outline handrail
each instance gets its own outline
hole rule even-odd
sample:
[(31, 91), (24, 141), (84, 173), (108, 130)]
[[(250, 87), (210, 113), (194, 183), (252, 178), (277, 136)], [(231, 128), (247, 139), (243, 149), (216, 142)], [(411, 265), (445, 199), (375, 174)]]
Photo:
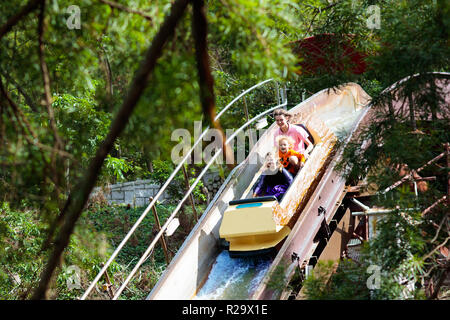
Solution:
[(243, 96), (254, 89), (268, 82), (273, 80), (272, 78), (270, 79), (268, 79), (259, 83), (244, 91), (234, 99), (226, 106), (222, 109), (216, 117), (215, 120), (217, 120), (228, 108)]
[[(147, 207), (121, 242), (108, 260), (104, 265), (80, 299), (81, 300), (85, 300), (101, 277), (129, 239), (143, 220), (170, 183), (171, 183), (175, 176), (190, 156), (192, 152), (196, 147), (202, 140), (204, 136), (208, 131), (210, 127), (208, 126), (202, 133), (191, 148), (180, 162), (172, 173), (154, 197), (154, 198)], [(269, 79), (261, 82), (244, 91), (237, 97), (230, 102), (215, 118), (215, 120), (219, 119), (222, 114), (233, 104), (240, 98), (247, 93), (260, 86), (274, 79)]]
[[(210, 160), (206, 166), (198, 176), (192, 185), (183, 198), (162, 227), (140, 259), (116, 293), (113, 298), (113, 300), (117, 300), (117, 299), (123, 291), (131, 279), (142, 264), (146, 260), (148, 255), (153, 249), (159, 239), (167, 228), (170, 223), (181, 208), (183, 204), (187, 199), (205, 173), (222, 151), (222, 147), (219, 147), (214, 155)], [(231, 135), (226, 141), (225, 144), (227, 144), (240, 132), (250, 124), (268, 113), (276, 109), (287, 105), (287, 101), (281, 104), (271, 108), (265, 111), (248, 121)]]

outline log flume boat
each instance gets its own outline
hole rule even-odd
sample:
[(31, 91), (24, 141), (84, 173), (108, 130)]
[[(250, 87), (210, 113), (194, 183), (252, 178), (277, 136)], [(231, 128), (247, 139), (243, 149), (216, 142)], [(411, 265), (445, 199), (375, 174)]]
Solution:
[[(305, 126), (313, 138), (314, 146), (307, 159), (304, 167), (299, 171), (291, 185), (280, 202), (273, 197), (252, 198), (252, 188), (263, 171), (261, 161), (267, 152), (274, 150), (273, 133), (277, 128), (275, 123), (261, 136), (250, 152), (245, 161), (239, 164), (229, 175), (149, 295), (147, 299), (250, 299), (266, 298), (262, 293), (262, 280), (274, 262), (278, 261), (292, 241), (305, 238), (305, 249), (312, 241), (310, 235), (318, 229), (321, 221), (312, 217), (318, 213), (308, 209), (322, 197), (316, 195), (318, 189), (323, 190), (324, 185), (334, 184), (333, 198), (340, 190), (328, 171), (341, 151), (336, 150), (337, 140), (348, 140), (358, 127), (366, 113), (370, 97), (358, 84), (350, 83), (341, 86), (337, 89), (324, 89), (289, 110), (292, 115), (290, 123)], [(246, 257), (264, 254), (255, 260)], [(339, 188), (345, 186), (345, 182), (339, 182)], [(325, 216), (330, 220), (331, 209)], [(310, 220), (312, 225), (305, 226)], [(223, 244), (228, 245), (224, 250)]]

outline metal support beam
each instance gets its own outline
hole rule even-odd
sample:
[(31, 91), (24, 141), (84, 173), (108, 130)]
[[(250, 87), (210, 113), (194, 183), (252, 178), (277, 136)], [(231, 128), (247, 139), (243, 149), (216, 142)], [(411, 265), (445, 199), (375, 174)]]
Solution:
[(371, 210), (371, 208), (364, 204), (354, 198), (349, 199), (354, 203), (356, 204), (366, 211)]
[(391, 213), (397, 211), (418, 211), (421, 209), (419, 208), (413, 208), (393, 209), (372, 209), (368, 208), (370, 209), (366, 211), (358, 211), (352, 212), (352, 215), (356, 216), (367, 215), (375, 215)]

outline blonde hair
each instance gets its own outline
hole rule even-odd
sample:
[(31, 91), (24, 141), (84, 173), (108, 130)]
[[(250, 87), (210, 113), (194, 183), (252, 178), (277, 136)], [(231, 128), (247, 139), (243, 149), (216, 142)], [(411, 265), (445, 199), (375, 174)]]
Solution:
[(284, 135), (281, 135), (276, 138), (277, 146), (279, 147), (280, 142), (284, 140), (286, 140), (291, 148), (293, 148), (293, 147), (295, 143), (295, 141), (292, 137)]

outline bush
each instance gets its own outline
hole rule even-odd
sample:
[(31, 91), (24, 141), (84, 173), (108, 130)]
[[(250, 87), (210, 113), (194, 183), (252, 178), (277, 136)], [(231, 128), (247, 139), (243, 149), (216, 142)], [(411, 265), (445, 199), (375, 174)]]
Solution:
[[(313, 274), (311, 275), (303, 282), (306, 298), (312, 300), (362, 300), (369, 299), (369, 291), (366, 285), (366, 280), (368, 276), (364, 267), (357, 264), (351, 260), (341, 261), (335, 273), (333, 273), (334, 263), (333, 261), (319, 261), (317, 265), (315, 266)], [(329, 274), (332, 274), (330, 279)]]
[[(37, 285), (42, 271), (47, 260), (48, 252), (41, 250), (47, 235), (46, 226), (38, 219), (38, 211), (25, 209), (19, 210), (11, 210), (8, 203), (2, 202), (0, 206), (0, 299), (27, 299)], [(84, 290), (88, 279), (92, 279), (95, 275), (101, 262), (105, 259), (109, 245), (104, 236), (85, 225), (81, 225), (76, 228), (75, 232), (65, 253), (60, 272), (51, 288), (49, 298), (54, 299), (76, 299)], [(73, 279), (72, 273), (66, 272), (70, 266), (80, 267), (82, 280), (80, 289), (69, 289), (67, 283)]]

